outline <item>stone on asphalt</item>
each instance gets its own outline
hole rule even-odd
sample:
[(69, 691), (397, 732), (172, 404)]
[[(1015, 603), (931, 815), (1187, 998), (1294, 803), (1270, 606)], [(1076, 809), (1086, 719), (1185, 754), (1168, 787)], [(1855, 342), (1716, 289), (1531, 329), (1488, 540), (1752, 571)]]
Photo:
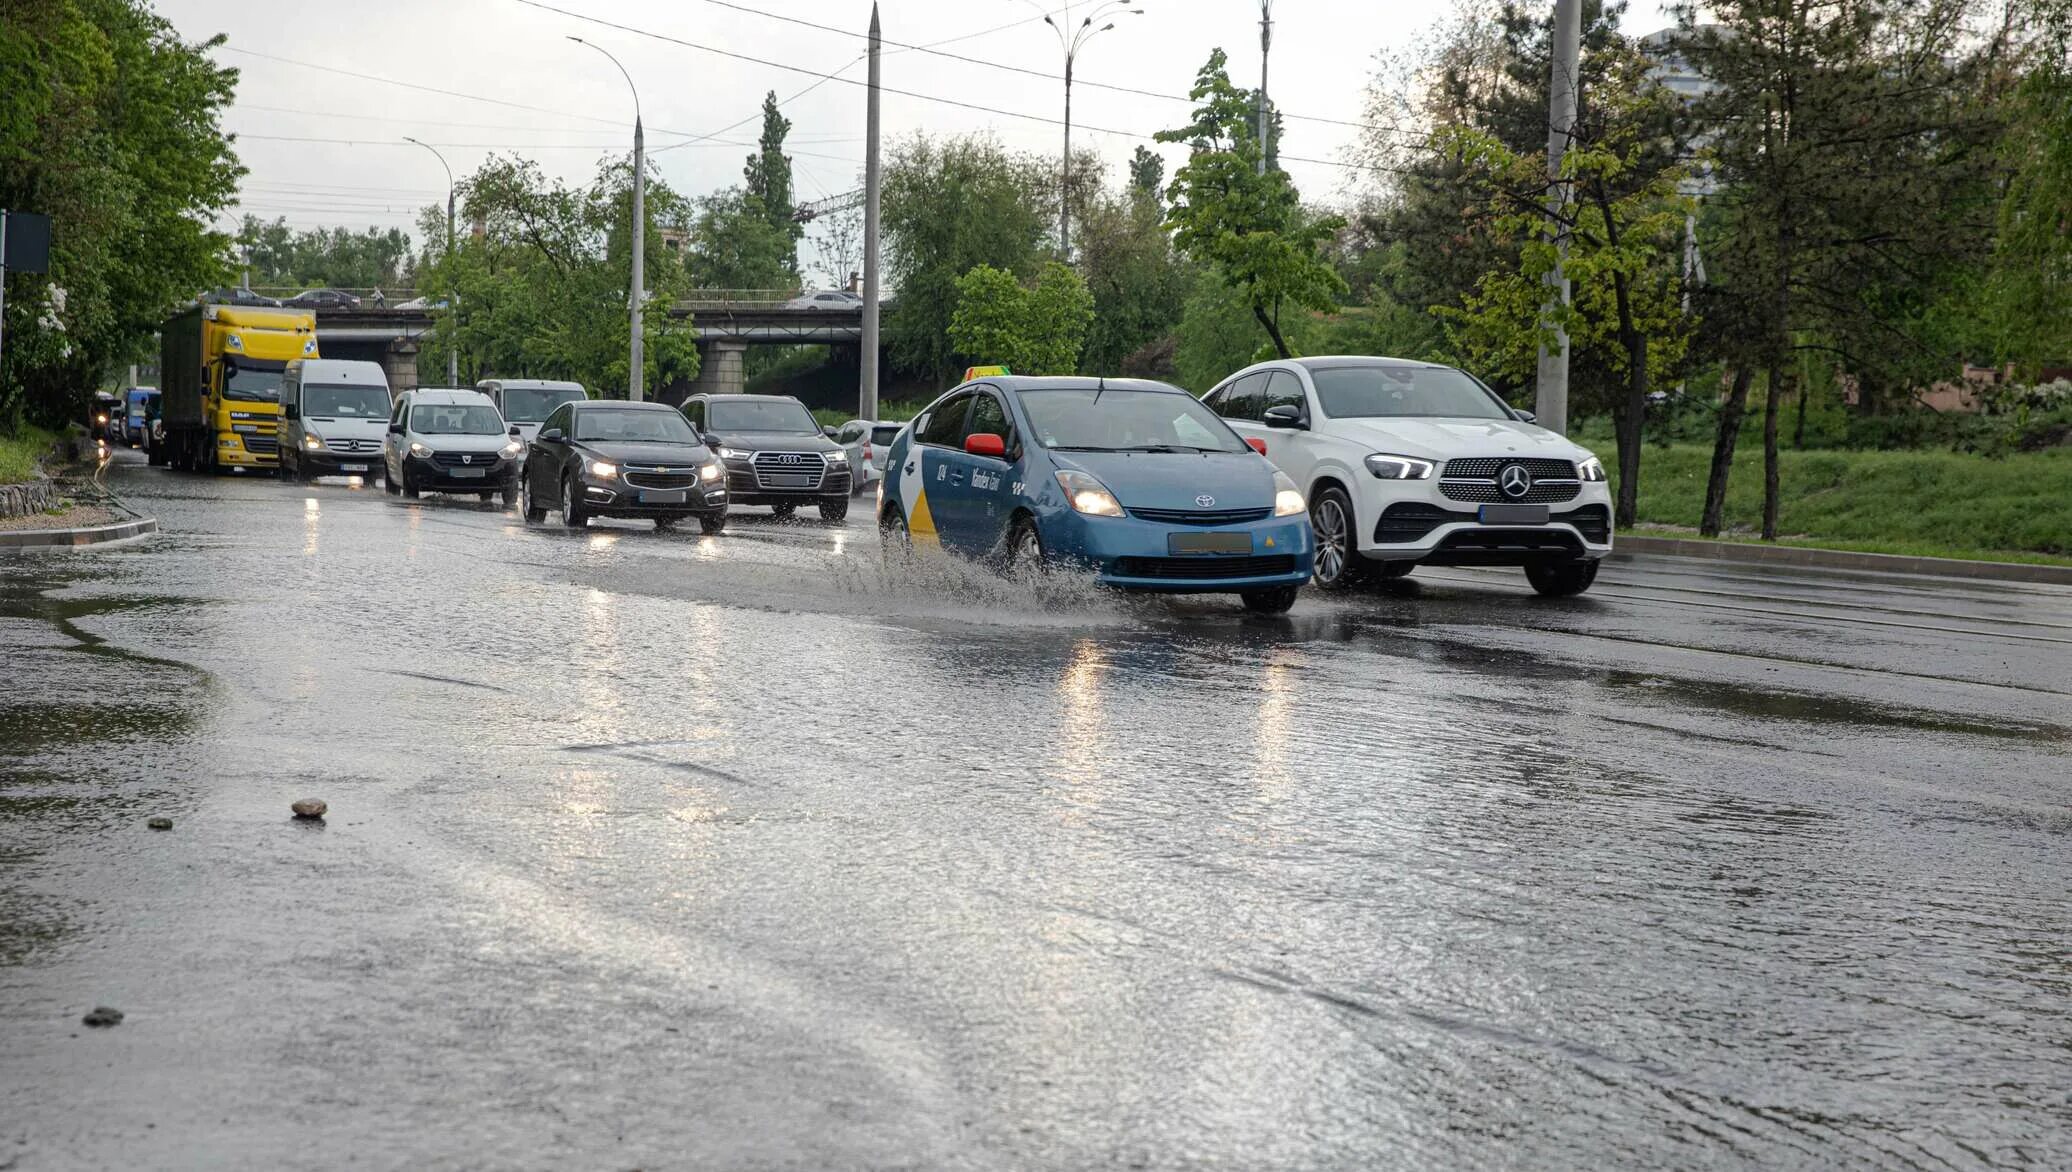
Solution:
[(111, 1027), (121, 1022), (124, 1017), (123, 1012), (114, 1008), (102, 1006), (93, 1009), (83, 1016), (82, 1023), (90, 1027)]
[(148, 820), (147, 825), (151, 830), (170, 830), (173, 826), (172, 819), (164, 817), (155, 817)]
[(296, 818), (307, 819), (322, 819), (327, 812), (328, 808), (326, 803), (320, 799), (302, 799), (293, 802), (291, 808)]

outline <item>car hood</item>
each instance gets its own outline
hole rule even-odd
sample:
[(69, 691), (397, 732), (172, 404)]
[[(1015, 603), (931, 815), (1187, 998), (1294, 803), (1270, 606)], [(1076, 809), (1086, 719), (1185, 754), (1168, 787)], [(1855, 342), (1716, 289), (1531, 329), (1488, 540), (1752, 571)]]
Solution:
[(577, 442), (575, 446), (587, 453), (609, 462), (630, 465), (663, 465), (679, 467), (709, 462), (713, 457), (709, 449), (702, 445), (646, 443), (634, 441), (585, 440)]
[[(1255, 452), (1229, 453), (1052, 452), (1058, 467), (1082, 470), (1101, 480), (1125, 508), (1172, 509), (1176, 510), (1269, 508), (1275, 503), (1274, 468)], [(1214, 498), (1211, 504), (1201, 504), (1200, 497)]]
[(1371, 445), (1375, 451), (1441, 460), (1464, 457), (1500, 457), (1512, 455), (1577, 460), (1588, 458), (1592, 453), (1551, 430), (1518, 421), (1462, 418), (1393, 417), (1385, 418), (1332, 420), (1325, 424), (1327, 433)]
[(304, 430), (325, 438), (368, 438), (380, 440), (386, 432), (387, 420), (382, 418), (303, 416)]
[(777, 450), (782, 451), (822, 451), (839, 450), (840, 446), (824, 435), (801, 433), (716, 432), (725, 446), (750, 451)]
[(462, 434), (408, 435), (409, 440), (421, 443), (435, 451), (468, 452), (496, 452), (512, 441), (506, 433), (484, 435)]

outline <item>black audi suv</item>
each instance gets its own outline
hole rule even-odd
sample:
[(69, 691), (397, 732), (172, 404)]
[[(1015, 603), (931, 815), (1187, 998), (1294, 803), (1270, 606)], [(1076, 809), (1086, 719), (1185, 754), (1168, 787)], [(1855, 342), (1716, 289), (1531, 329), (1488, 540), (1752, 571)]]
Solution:
[(816, 505), (823, 520), (842, 521), (848, 510), (853, 475), (846, 449), (834, 441), (799, 400), (786, 396), (703, 394), (691, 396), (682, 407), (683, 414), (724, 461), (732, 504), (769, 506), (780, 517), (790, 516), (803, 504)]

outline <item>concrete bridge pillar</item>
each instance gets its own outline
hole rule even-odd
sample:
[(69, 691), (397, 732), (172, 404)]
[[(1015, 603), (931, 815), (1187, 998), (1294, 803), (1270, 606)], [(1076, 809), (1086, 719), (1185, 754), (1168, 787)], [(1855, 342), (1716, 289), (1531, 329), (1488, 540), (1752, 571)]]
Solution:
[(419, 387), (418, 362), (419, 345), (410, 338), (399, 337), (389, 342), (382, 355), (381, 361), (392, 395)]
[(744, 362), (747, 344), (739, 341), (714, 340), (703, 343), (700, 373), (691, 393), (722, 394), (739, 394), (745, 391)]

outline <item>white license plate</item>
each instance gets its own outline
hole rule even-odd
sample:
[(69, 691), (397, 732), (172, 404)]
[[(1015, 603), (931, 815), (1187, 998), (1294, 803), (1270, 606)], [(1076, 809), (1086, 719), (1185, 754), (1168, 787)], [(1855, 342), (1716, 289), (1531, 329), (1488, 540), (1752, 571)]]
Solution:
[(449, 470), (451, 476), (458, 479), (486, 478), (488, 470), (484, 468), (457, 468)]
[(352, 473), (362, 473), (368, 471), (370, 466), (367, 464), (341, 464), (340, 467), (343, 472)]
[(665, 490), (643, 490), (640, 495), (640, 499), (643, 504), (680, 504), (685, 502), (688, 494), (682, 490), (669, 491)]

